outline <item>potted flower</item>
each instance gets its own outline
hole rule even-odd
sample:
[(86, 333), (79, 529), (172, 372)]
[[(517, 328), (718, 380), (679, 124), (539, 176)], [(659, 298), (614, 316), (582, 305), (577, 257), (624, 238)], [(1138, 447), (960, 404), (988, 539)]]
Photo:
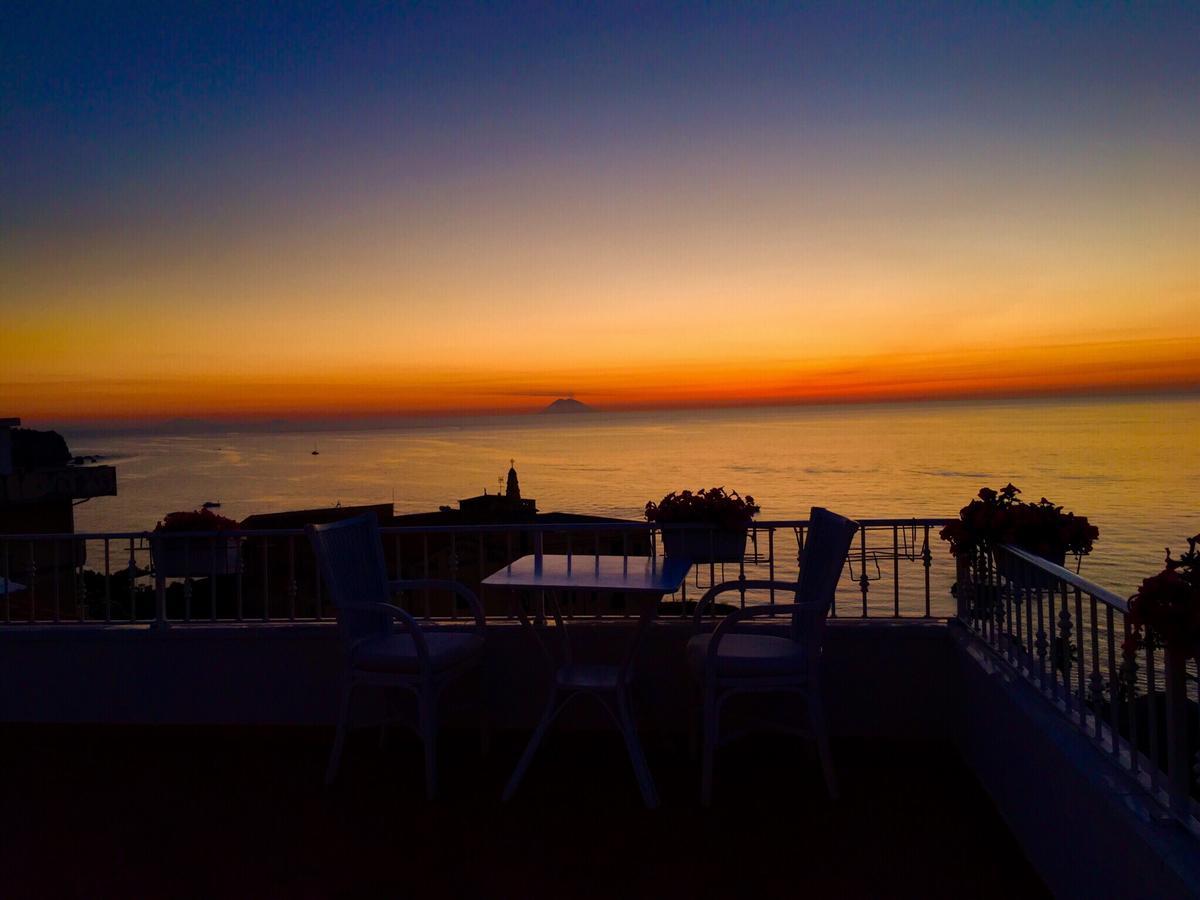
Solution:
[[(645, 509), (645, 520), (661, 527), (664, 555), (677, 558), (687, 558), (694, 562), (736, 562), (744, 557), (747, 528), (760, 509), (751, 496), (741, 497), (736, 491), (726, 492), (723, 487), (670, 493), (657, 502), (647, 502)], [(670, 526), (708, 526), (704, 528), (674, 528)]]
[[(1037, 504), (1019, 500), (1020, 490), (1010, 483), (998, 492), (989, 488), (981, 488), (977, 498), (961, 510), (959, 519), (948, 522), (939, 535), (949, 543), (951, 551), (963, 565), (982, 554), (992, 554), (999, 545), (1011, 545), (1027, 551), (1057, 565), (1063, 565), (1068, 552), (1079, 558), (1091, 552), (1100, 531), (1085, 518), (1066, 511), (1043, 497)], [(1049, 587), (1057, 583), (1051, 576), (1039, 577), (1041, 573), (1029, 573), (1034, 586)], [(1007, 574), (1008, 560), (1002, 556), (995, 560), (1002, 574)]]
[(238, 568), (239, 542), (236, 537), (211, 537), (207, 535), (190, 537), (171, 537), (188, 533), (217, 533), (237, 530), (240, 523), (206, 509), (172, 512), (156, 525), (151, 542), (151, 549), (156, 571), (168, 577), (188, 577), (235, 574)]
[(1159, 573), (1143, 580), (1138, 590), (1130, 599), (1127, 622), (1131, 630), (1122, 647), (1126, 660), (1134, 660), (1138, 649), (1145, 646), (1163, 647), (1180, 659), (1197, 655), (1200, 647), (1200, 534), (1188, 539), (1189, 550), (1175, 560), (1168, 550), (1164, 567)]

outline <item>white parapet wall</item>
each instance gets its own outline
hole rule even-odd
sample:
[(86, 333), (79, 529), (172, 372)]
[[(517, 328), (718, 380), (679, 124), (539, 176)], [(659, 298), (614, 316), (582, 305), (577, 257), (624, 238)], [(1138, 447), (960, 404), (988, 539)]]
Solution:
[[(15, 626), (0, 629), (0, 722), (314, 725), (334, 722), (341, 661), (336, 626), (329, 624), (191, 625), (156, 631), (147, 626)], [(826, 654), (830, 725), (838, 735), (944, 738), (947, 642), (943, 623), (837, 622), (827, 630)], [(492, 719), (499, 727), (530, 728), (542, 710), (547, 682), (544, 662), (530, 634), (515, 622), (489, 626), (489, 672)], [(689, 623), (665, 621), (648, 633), (639, 655), (635, 696), (637, 711), (645, 727), (684, 731), (690, 687), (683, 648), (692, 631)], [(571, 627), (577, 658), (619, 658), (634, 624), (577, 622)], [(578, 703), (579, 710), (565, 725), (608, 727), (604, 714)]]
[(992, 799), (1042, 878), (1057, 897), (1116, 898), (1200, 897), (1200, 841), (1173, 819), (1042, 697), (962, 627), (952, 622), (948, 627), (952, 647), (947, 674), (951, 688), (948, 709), (955, 744)]

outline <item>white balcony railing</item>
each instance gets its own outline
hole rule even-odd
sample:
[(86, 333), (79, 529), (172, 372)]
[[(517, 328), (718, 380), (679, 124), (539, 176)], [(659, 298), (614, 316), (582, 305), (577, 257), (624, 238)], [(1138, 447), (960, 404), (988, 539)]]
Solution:
[[(168, 543), (152, 532), (102, 532), (65, 535), (24, 534), (0, 535), (0, 583), (16, 583), (0, 597), (0, 624), (156, 623), (161, 626), (208, 622), (323, 621), (332, 617), (307, 540), (300, 528), (244, 531), (173, 533)], [(662, 554), (662, 528), (636, 522), (384, 527), (385, 552), (393, 578), (449, 578), (476, 589), (483, 578), (540, 545), (546, 553), (638, 555)], [(843, 618), (944, 618), (955, 613), (950, 591), (954, 578), (953, 559), (939, 550), (936, 531), (945, 520), (928, 518), (864, 519), (846, 567), (834, 615)], [(665, 613), (687, 614), (689, 605), (714, 583), (735, 579), (785, 581), (797, 579), (807, 531), (806, 519), (757, 522), (748, 531), (745, 555), (735, 562), (698, 562)], [(620, 597), (576, 596), (567, 605), (567, 614), (602, 618), (627, 616)], [(461, 611), (451, 597), (425, 591), (403, 600), (415, 615), (455, 619)], [(744, 590), (730, 595), (740, 606), (776, 603), (777, 591)], [(490, 616), (511, 617), (507, 598), (483, 596)], [(689, 541), (712, 539), (711, 528), (671, 525), (668, 531), (687, 531)]]
[(962, 564), (957, 590), (957, 617), (1009, 668), (1038, 691), (1140, 785), (1157, 805), (1181, 819), (1194, 833), (1200, 834), (1200, 747), (1197, 711), (1200, 707), (1200, 687), (1195, 656), (1159, 650), (1150, 642), (1126, 659), (1122, 648), (1130, 632), (1126, 600), (1066, 569), (1015, 547), (1000, 547), (992, 554), (982, 554)]

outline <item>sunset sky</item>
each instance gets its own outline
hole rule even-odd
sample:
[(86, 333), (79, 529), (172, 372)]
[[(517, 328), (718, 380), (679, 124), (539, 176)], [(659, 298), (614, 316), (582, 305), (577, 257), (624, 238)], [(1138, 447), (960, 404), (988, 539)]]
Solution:
[(44, 420), (355, 415), (533, 410), (566, 393), (606, 408), (1200, 388), (1200, 4), (1013, 9), (971, 4), (626, 7), (622, 5), (362, 7), (149, 3), (42, 6), (0, 11), (0, 414)]

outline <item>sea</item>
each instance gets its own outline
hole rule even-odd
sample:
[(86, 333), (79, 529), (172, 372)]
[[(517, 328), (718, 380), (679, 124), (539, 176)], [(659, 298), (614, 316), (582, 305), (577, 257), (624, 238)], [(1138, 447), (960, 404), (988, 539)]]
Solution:
[(1082, 562), (1081, 574), (1123, 596), (1132, 593), (1142, 578), (1160, 569), (1166, 547), (1184, 549), (1186, 537), (1200, 533), (1200, 395), (1144, 397), (792, 407), (506, 416), (416, 421), (379, 427), (291, 426), (264, 429), (64, 430), (73, 454), (98, 456), (117, 469), (118, 495), (91, 500), (76, 507), (77, 531), (150, 530), (166, 513), (220, 502), (220, 513), (238, 520), (252, 513), (391, 502), (397, 513), (429, 511), (473, 495), (500, 490), (511, 461), (519, 473), (522, 496), (535, 499), (539, 509), (640, 519), (645, 503), (674, 490), (719, 486), (753, 496), (762, 508), (760, 520), (806, 517), (810, 506), (824, 506), (852, 517), (951, 517), (982, 488), (1014, 483), (1028, 500), (1048, 499), (1090, 519), (1101, 531), (1094, 553)]

